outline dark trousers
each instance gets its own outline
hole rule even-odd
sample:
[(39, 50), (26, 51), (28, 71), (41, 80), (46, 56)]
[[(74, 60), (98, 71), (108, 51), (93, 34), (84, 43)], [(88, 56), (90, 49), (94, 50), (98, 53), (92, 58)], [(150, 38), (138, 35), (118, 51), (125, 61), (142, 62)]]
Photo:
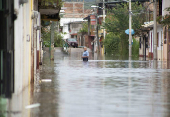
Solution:
[(83, 58), (83, 61), (88, 61), (88, 58)]

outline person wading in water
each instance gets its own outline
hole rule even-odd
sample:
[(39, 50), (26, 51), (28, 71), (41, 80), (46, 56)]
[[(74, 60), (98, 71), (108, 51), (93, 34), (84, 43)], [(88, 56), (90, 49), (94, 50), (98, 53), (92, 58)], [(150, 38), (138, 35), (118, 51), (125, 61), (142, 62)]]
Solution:
[(89, 53), (87, 50), (87, 47), (84, 47), (84, 51), (82, 57), (83, 61), (88, 61)]

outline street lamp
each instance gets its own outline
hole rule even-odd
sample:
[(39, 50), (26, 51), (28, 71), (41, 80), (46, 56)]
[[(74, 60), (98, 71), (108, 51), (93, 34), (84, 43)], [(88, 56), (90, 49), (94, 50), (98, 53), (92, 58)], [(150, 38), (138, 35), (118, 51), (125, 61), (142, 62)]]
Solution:
[(98, 8), (100, 6), (92, 5), (91, 8)]

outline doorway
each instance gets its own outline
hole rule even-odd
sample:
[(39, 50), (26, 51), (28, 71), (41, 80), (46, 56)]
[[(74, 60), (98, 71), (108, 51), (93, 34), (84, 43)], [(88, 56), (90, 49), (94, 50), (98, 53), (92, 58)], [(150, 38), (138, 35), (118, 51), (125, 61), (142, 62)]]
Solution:
[(0, 96), (2, 96), (6, 98), (11, 98), (12, 94), (14, 91), (14, 0), (0, 0), (0, 17), (1, 15), (0, 22), (1, 22), (0, 29)]

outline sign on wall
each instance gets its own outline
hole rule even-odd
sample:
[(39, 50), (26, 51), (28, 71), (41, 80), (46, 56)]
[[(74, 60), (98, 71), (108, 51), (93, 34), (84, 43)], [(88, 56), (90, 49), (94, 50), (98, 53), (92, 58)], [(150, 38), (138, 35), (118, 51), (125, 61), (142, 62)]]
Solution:
[(96, 25), (96, 19), (95, 15), (90, 15), (91, 26), (92, 25)]

